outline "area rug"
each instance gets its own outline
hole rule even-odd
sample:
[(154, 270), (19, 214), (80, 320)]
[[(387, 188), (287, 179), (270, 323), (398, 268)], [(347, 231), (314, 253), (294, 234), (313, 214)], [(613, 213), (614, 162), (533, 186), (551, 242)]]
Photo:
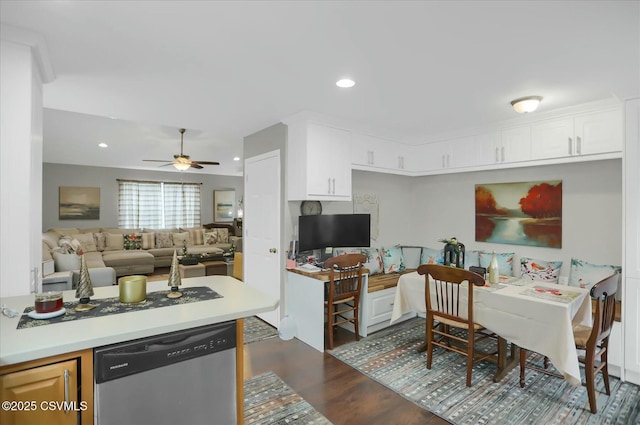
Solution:
[(278, 331), (273, 327), (255, 316), (251, 316), (244, 319), (244, 343), (247, 344), (267, 339), (272, 338), (278, 335)]
[(273, 372), (267, 372), (244, 381), (244, 423), (253, 425), (282, 424), (330, 425), (329, 421), (289, 387)]
[[(415, 318), (371, 335), (358, 341), (346, 344), (329, 351), (330, 354), (427, 410), (456, 425), (497, 424), (536, 424), (540, 425), (561, 424), (601, 424), (640, 425), (640, 387), (610, 376), (611, 396), (606, 395), (600, 373), (596, 381), (598, 414), (590, 414), (587, 392), (585, 387), (574, 387), (563, 380), (527, 369), (525, 389), (519, 387), (519, 368), (514, 369), (498, 383), (493, 383), (492, 378), (497, 366), (487, 362), (478, 362), (473, 366), (472, 387), (466, 387), (466, 358), (462, 355), (437, 348), (434, 352), (432, 370), (426, 369), (426, 352), (417, 352), (417, 348), (425, 339), (425, 319)], [(541, 356), (532, 354), (529, 361), (543, 361)]]

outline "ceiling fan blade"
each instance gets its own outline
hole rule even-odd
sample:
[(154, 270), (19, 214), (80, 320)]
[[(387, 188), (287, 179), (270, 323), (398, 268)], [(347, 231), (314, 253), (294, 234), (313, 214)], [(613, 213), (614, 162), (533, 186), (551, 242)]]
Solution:
[(200, 165), (194, 162), (192, 162), (190, 166), (192, 167), (190, 168), (203, 169), (201, 168), (205, 168)]
[(207, 165), (217, 165), (221, 164), (219, 162), (209, 161), (192, 161), (192, 163), (202, 164)]
[(167, 162), (171, 160), (155, 160), (145, 159), (142, 161), (153, 162)]

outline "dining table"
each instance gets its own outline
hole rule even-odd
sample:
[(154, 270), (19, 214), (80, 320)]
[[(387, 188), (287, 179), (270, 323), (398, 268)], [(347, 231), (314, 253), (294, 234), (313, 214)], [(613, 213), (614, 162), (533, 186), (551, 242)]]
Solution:
[[(498, 368), (493, 381), (499, 381), (514, 367), (518, 364), (518, 358), (515, 354), (515, 348), (520, 347), (546, 356), (557, 370), (571, 384), (577, 386), (581, 385), (581, 379), (578, 355), (573, 336), (573, 326), (578, 325), (591, 326), (592, 310), (588, 289), (510, 276), (500, 276), (500, 283), (474, 287), (473, 298), (473, 320), (498, 336)], [(413, 312), (422, 315), (426, 313), (425, 284), (425, 276), (412, 271), (399, 277), (390, 323), (392, 324), (402, 319), (405, 314)], [(511, 344), (510, 354), (506, 348), (507, 342)], [(462, 305), (466, 306), (466, 301), (462, 301)], [(466, 316), (466, 310), (461, 313)]]

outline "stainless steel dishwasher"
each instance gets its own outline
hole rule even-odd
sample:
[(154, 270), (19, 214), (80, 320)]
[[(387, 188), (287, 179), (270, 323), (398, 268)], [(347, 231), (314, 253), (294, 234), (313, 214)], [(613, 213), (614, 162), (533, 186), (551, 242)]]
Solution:
[(236, 321), (230, 321), (102, 347), (94, 349), (95, 388), (95, 424), (100, 425), (156, 425), (195, 424), (236, 425)]

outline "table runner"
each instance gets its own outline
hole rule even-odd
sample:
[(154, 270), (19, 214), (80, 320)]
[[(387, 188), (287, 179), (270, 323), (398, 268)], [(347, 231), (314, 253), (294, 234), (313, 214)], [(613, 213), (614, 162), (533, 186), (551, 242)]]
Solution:
[(64, 302), (65, 314), (60, 316), (48, 319), (32, 319), (27, 314), (36, 308), (32, 306), (25, 309), (17, 325), (17, 329), (29, 328), (51, 324), (111, 315), (182, 304), (186, 304), (201, 301), (209, 300), (224, 297), (208, 287), (189, 287), (180, 290), (184, 295), (179, 298), (167, 298), (166, 295), (171, 290), (165, 290), (147, 293), (146, 300), (140, 303), (134, 304), (124, 304), (119, 302), (119, 297), (106, 298), (102, 299), (91, 299), (90, 304), (97, 306), (93, 310), (78, 312), (74, 309), (78, 305), (78, 301), (68, 302)]

